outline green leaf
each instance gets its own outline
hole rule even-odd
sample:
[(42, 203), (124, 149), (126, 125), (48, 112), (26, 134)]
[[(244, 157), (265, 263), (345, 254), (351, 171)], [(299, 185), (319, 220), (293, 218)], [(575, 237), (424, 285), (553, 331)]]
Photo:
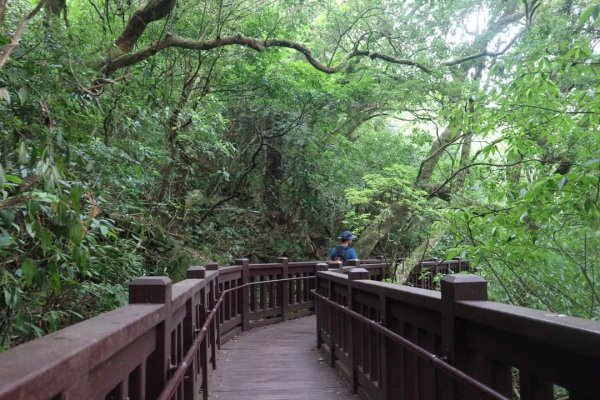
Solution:
[(61, 286), (61, 282), (60, 275), (57, 269), (56, 262), (53, 258), (49, 264), (48, 272), (50, 276), (50, 281), (52, 289), (57, 293), (59, 292)]
[(7, 182), (10, 182), (18, 185), (22, 183), (22, 179), (20, 177), (13, 175), (6, 175), (5, 178)]
[(27, 99), (28, 95), (28, 91), (27, 87), (23, 86), (25, 87), (21, 87), (18, 92), (18, 96), (20, 101), (20, 105), (23, 106), (25, 103)]
[(73, 186), (70, 193), (71, 203), (73, 210), (77, 213), (81, 213), (81, 197), (84, 193), (84, 189), (78, 186)]
[(73, 220), (69, 225), (69, 237), (77, 247), (78, 246), (80, 245), (84, 235), (84, 231), (82, 226), (81, 223), (77, 220)]
[(563, 176), (558, 183), (558, 190), (562, 190), (562, 189), (564, 186), (566, 182), (566, 178), (567, 177)]
[(27, 284), (31, 284), (37, 270), (37, 267), (35, 262), (28, 258), (22, 263), (21, 268), (23, 276), (23, 277), (27, 283)]
[(10, 291), (7, 290), (9, 289), (4, 289), (3, 292), (5, 305), (9, 307), (11, 306), (12, 300), (12, 295)]
[(450, 260), (457, 256), (461, 253), (461, 249), (459, 248), (453, 248), (455, 249), (450, 249), (446, 255), (446, 259)]
[(528, 215), (528, 212), (526, 211), (524, 211), (520, 217), (519, 219), (521, 223), (525, 223), (525, 221)]
[(10, 105), (11, 103), (11, 97), (9, 91), (4, 87), (0, 87), (0, 100), (4, 100), (6, 103)]
[(584, 166), (592, 166), (596, 164), (600, 163), (600, 158), (596, 158), (588, 160), (584, 163)]
[(25, 227), (28, 234), (29, 234), (31, 238), (35, 238), (36, 234), (35, 233), (34, 224), (29, 222), (25, 224)]
[(593, 4), (586, 8), (579, 18), (579, 22), (580, 24), (584, 24), (592, 15), (596, 10), (597, 7), (600, 7), (596, 4)]
[(28, 164), (30, 160), (30, 156), (27, 147), (26, 143), (22, 141), (19, 145), (18, 160), (19, 163), (23, 165)]
[(14, 240), (12, 236), (6, 232), (2, 232), (2, 234), (0, 234), (0, 248), (5, 247), (7, 247), (13, 244), (14, 242)]
[(14, 211), (12, 210), (3, 210), (1, 211), (0, 212), (0, 219), (3, 221), (5, 225), (10, 225), (14, 223), (15, 221), (16, 215)]
[(56, 203), (60, 200), (59, 199), (56, 195), (46, 192), (36, 191), (32, 191), (30, 194), (32, 199), (41, 202), (52, 203)]
[(594, 203), (591, 198), (587, 198), (585, 201), (584, 206), (584, 210), (589, 213), (593, 208), (594, 207)]
[(34, 231), (38, 237), (39, 242), (45, 256), (53, 246), (52, 238), (50, 232), (45, 228), (36, 220), (33, 225)]

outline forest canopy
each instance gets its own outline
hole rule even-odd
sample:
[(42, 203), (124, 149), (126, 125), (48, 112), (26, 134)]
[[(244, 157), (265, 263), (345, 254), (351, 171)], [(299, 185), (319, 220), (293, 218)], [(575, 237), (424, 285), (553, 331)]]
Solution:
[(360, 258), (382, 255), (388, 260), (405, 259), (396, 269), (395, 281), (401, 283), (412, 266), (427, 258), (467, 257), (490, 283), (491, 297), (498, 301), (594, 319), (600, 318), (600, 99), (600, 6), (593, 1), (561, 0), (254, 1), (96, 0), (0, 0), (0, 326), (0, 350), (126, 302), (126, 284), (134, 277), (147, 274), (181, 277), (187, 266), (215, 260), (224, 265), (241, 256), (261, 261), (284, 255), (293, 259), (324, 259), (340, 230), (349, 229), (360, 236), (355, 246)]

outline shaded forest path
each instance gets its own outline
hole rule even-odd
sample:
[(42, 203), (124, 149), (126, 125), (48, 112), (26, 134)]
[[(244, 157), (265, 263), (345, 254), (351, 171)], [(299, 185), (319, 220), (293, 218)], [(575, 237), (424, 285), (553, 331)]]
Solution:
[(213, 373), (212, 382), (211, 399), (224, 400), (249, 400), (253, 399), (270, 400), (306, 400), (310, 399), (333, 400), (358, 399), (349, 392), (348, 385), (325, 361), (320, 355), (316, 347), (315, 333), (316, 329), (316, 319), (314, 315), (241, 333), (222, 346), (217, 363), (218, 369)]

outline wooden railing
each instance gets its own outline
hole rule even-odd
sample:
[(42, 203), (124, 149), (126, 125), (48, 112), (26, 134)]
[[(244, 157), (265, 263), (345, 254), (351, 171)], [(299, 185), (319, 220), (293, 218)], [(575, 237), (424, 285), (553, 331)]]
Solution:
[[(309, 291), (314, 288), (314, 279), (303, 279), (274, 283), (260, 283), (271, 279), (304, 278), (314, 277), (317, 268), (327, 269), (326, 263), (317, 267), (318, 262), (290, 262), (283, 258), (272, 264), (251, 264), (245, 259), (236, 260), (236, 265), (223, 267), (211, 262), (204, 267), (190, 267), (186, 279), (174, 285), (168, 277), (144, 277), (134, 280), (129, 287), (129, 305), (88, 320), (9, 350), (0, 354), (0, 400), (31, 399), (42, 400), (121, 399), (138, 400), (164, 398), (186, 399), (207, 398), (209, 374), (216, 366), (219, 345), (240, 331), (312, 313), (313, 302)], [(177, 374), (182, 374), (187, 378), (174, 385), (173, 393), (165, 395), (164, 390)], [(191, 357), (191, 362), (184, 362), (190, 350), (196, 343), (198, 347)], [(206, 323), (209, 318), (219, 323)]]
[[(339, 263), (291, 262), (283, 258), (272, 264), (251, 264), (245, 259), (237, 260), (234, 266), (219, 267), (216, 263), (190, 268), (184, 281), (174, 284), (167, 277), (145, 277), (136, 279), (130, 286), (130, 305), (101, 315), (0, 354), (0, 400), (26, 399), (53, 400), (90, 399), (190, 399), (207, 398), (210, 372), (216, 367), (218, 349), (222, 343), (241, 331), (305, 315), (317, 308), (317, 343), (329, 357), (329, 362), (347, 376), (353, 390), (364, 399), (457, 399), (516, 398), (515, 390), (521, 400), (553, 400), (554, 383), (567, 389), (571, 400), (598, 399), (600, 370), (600, 323), (500, 304), (486, 301), (486, 283), (479, 276), (459, 275), (444, 277), (441, 292), (382, 283), (374, 280), (387, 276), (387, 267), (379, 260), (353, 262), (356, 266), (342, 267)], [(309, 295), (315, 289), (316, 304)]]
[(464, 260), (460, 258), (454, 258), (456, 259), (448, 260), (430, 259), (421, 261), (418, 265), (413, 268), (404, 284), (407, 285), (420, 288), (434, 290), (440, 290), (441, 286), (441, 280), (443, 276), (448, 275), (472, 271), (471, 265), (469, 260)]
[(369, 273), (357, 267), (345, 274), (329, 271), (317, 272), (317, 343), (328, 356), (330, 365), (339, 369), (351, 384), (353, 390), (364, 399), (478, 399), (501, 398), (528, 400), (553, 400), (555, 390), (565, 390), (564, 399), (600, 399), (600, 323), (566, 316), (487, 301), (487, 282), (474, 275), (451, 275), (443, 278), (440, 292), (367, 280)]

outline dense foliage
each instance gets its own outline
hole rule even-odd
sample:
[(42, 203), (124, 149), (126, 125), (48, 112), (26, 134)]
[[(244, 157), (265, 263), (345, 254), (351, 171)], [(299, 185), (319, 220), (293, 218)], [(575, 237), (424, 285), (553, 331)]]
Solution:
[[(322, 258), (342, 227), (359, 233), (359, 256), (407, 257), (407, 268), (426, 257), (469, 257), (490, 283), (495, 300), (596, 319), (600, 317), (600, 135), (600, 17), (600, 7), (592, 1), (563, 0), (455, 1), (358, 1), (182, 2), (155, 0), (129, 2), (0, 0), (0, 241), (0, 350), (126, 302), (126, 283), (142, 274), (168, 274), (176, 280), (189, 264), (216, 260), (223, 264), (241, 256), (263, 261), (284, 255), (295, 259)], [(398, 281), (408, 271), (398, 268)]]

